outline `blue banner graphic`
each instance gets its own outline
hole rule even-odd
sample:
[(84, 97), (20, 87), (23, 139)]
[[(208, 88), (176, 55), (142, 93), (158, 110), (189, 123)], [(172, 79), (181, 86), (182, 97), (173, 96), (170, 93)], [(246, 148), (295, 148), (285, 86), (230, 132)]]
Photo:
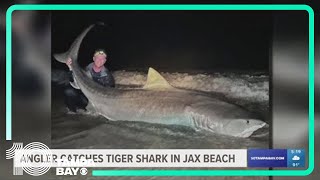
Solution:
[(287, 167), (287, 150), (285, 149), (249, 149), (248, 152), (248, 167)]

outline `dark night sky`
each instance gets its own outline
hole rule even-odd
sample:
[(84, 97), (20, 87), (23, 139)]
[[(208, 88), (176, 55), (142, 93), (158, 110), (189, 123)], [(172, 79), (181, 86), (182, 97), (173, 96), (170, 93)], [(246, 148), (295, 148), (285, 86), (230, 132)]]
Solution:
[[(52, 20), (52, 53), (61, 52), (66, 51), (79, 33), (90, 24), (99, 21), (105, 22), (109, 26), (94, 28), (84, 40), (80, 49), (79, 57), (80, 63), (83, 66), (89, 63), (92, 59), (92, 54), (95, 48), (105, 48), (109, 54), (107, 65), (111, 70), (126, 69), (135, 69), (133, 68), (146, 69), (150, 66), (160, 70), (175, 71), (202, 70), (233, 70), (268, 71), (272, 34), (272, 15), (270, 12), (246, 11), (54, 11), (51, 16)], [(61, 67), (55, 61), (52, 67)]]

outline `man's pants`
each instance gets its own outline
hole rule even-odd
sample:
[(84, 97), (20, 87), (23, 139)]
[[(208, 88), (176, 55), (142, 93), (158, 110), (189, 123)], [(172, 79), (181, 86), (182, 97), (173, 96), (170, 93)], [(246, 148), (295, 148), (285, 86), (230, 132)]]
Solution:
[(81, 90), (73, 88), (71, 85), (68, 85), (64, 91), (65, 101), (66, 106), (67, 106), (70, 111), (76, 112), (77, 109), (82, 109), (86, 110), (86, 106), (88, 105), (88, 100), (84, 94), (83, 94)]

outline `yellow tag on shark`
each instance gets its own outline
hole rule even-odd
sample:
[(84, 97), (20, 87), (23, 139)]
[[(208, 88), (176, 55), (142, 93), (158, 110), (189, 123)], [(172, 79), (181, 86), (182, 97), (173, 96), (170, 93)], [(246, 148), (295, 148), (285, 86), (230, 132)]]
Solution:
[(173, 88), (158, 72), (154, 69), (150, 67), (148, 71), (147, 81), (143, 88), (146, 89), (150, 89), (150, 90), (154, 89), (158, 90), (165, 89), (173, 89)]

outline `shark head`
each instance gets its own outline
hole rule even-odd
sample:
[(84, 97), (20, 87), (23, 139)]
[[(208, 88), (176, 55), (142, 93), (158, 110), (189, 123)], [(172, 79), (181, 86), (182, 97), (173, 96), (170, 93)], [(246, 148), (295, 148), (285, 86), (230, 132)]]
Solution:
[(224, 125), (225, 134), (231, 135), (237, 137), (241, 137), (245, 138), (250, 136), (256, 131), (259, 129), (264, 127), (268, 125), (264, 122), (260, 120), (250, 119), (236, 119), (234, 120), (233, 120)]

